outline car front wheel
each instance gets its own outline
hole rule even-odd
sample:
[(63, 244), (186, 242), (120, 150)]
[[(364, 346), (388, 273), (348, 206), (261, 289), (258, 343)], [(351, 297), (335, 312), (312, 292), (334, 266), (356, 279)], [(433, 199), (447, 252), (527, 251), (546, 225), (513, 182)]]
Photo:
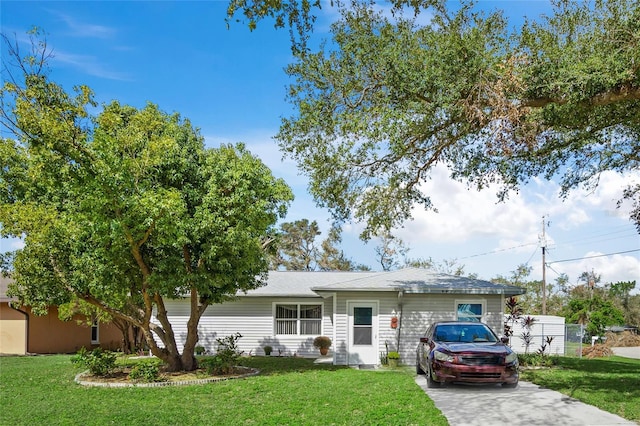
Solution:
[(435, 388), (440, 387), (440, 382), (437, 381), (433, 379), (433, 375), (430, 367), (428, 367), (426, 373), (427, 387), (430, 388)]

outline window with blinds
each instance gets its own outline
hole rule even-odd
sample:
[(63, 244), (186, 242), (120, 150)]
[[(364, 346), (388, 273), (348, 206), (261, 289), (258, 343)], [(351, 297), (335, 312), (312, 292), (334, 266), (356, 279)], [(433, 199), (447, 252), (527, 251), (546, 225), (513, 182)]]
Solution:
[(298, 304), (277, 304), (275, 307), (275, 330), (277, 335), (321, 335), (322, 305)]

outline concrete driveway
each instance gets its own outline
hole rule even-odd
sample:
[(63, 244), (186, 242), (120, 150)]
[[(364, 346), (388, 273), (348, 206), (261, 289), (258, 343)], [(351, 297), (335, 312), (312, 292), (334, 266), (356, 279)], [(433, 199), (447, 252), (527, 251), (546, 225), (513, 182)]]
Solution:
[(640, 347), (613, 347), (612, 350), (614, 354), (620, 356), (630, 358), (640, 359)]
[(516, 425), (539, 426), (561, 425), (566, 426), (577, 426), (596, 425), (600, 426), (617, 425), (636, 425), (634, 423), (562, 394), (528, 382), (520, 382), (516, 388), (512, 389), (503, 388), (499, 385), (450, 385), (440, 388), (427, 388), (425, 375), (416, 376), (416, 382), (435, 403), (436, 407), (441, 410), (451, 426), (475, 425), (484, 426)]

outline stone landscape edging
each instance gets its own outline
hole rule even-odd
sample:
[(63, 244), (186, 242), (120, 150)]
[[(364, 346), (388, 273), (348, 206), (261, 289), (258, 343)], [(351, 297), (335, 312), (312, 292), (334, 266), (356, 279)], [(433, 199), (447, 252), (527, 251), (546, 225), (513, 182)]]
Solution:
[(74, 381), (79, 384), (84, 386), (105, 387), (154, 387), (175, 386), (179, 386), (211, 383), (215, 382), (246, 378), (259, 374), (261, 370), (245, 367), (249, 372), (241, 375), (225, 377), (215, 377), (204, 379), (200, 379), (180, 381), (169, 381), (146, 383), (127, 383), (119, 382), (115, 383), (95, 381), (82, 380), (82, 377), (86, 375), (89, 370), (80, 373), (75, 376)]

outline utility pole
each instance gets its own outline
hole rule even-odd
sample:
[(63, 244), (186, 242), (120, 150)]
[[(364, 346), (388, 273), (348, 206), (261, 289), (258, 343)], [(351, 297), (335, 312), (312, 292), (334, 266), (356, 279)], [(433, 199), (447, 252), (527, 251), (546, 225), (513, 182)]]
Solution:
[(542, 260), (542, 315), (546, 315), (546, 234), (545, 230), (546, 226), (545, 221), (545, 217), (543, 214), (542, 221), (542, 233), (541, 238)]

